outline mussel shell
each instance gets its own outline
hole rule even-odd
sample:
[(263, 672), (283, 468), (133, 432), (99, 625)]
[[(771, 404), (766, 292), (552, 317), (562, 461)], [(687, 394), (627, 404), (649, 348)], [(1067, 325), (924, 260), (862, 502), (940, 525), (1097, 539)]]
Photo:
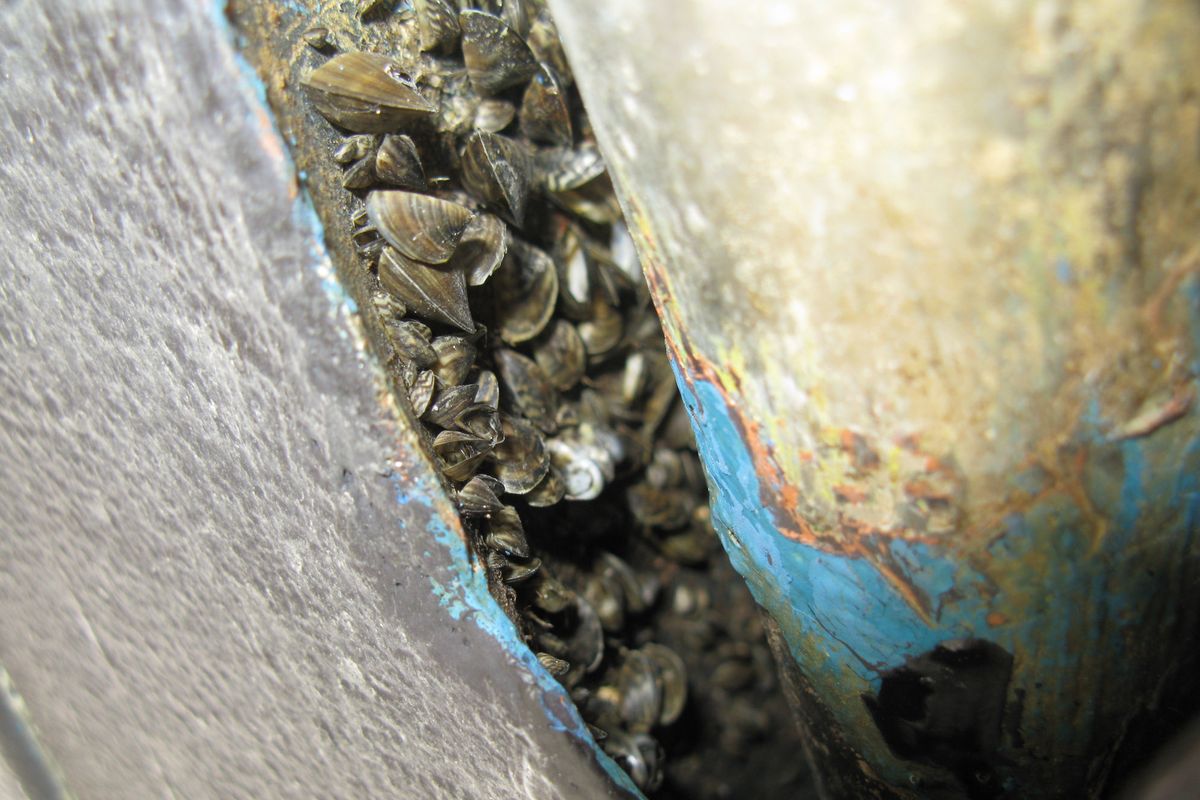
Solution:
[(618, 674), (620, 698), (620, 712), (627, 728), (634, 733), (647, 733), (658, 723), (662, 709), (662, 689), (655, 664), (646, 654), (638, 650), (632, 650), (627, 652)]
[(364, 158), (373, 153), (376, 145), (376, 137), (368, 134), (359, 134), (345, 138), (339, 146), (333, 151), (333, 158), (338, 164), (346, 165)]
[(408, 397), (414, 413), (418, 418), (424, 415), (434, 394), (436, 386), (436, 380), (433, 372), (429, 370), (422, 370), (415, 378), (412, 384), (408, 389)]
[(498, 412), (486, 403), (473, 402), (460, 410), (454, 420), (454, 427), (458, 429), (489, 440), (498, 444), (502, 438)]
[(532, 20), (527, 38), (527, 44), (538, 61), (550, 66), (564, 87), (568, 86), (574, 81), (555, 26), (548, 13), (542, 13), (536, 19)]
[(686, 668), (682, 659), (675, 651), (663, 645), (652, 642), (644, 645), (641, 650), (652, 662), (656, 671), (662, 691), (662, 701), (658, 724), (664, 726), (670, 725), (678, 719), (686, 705), (687, 695), (687, 681)]
[(384, 329), (396, 357), (406, 364), (411, 365), (417, 370), (430, 369), (436, 362), (436, 354), (429, 342), (429, 329), (420, 323), (412, 320), (397, 320), (388, 323)]
[(525, 499), (528, 504), (533, 507), (548, 507), (558, 503), (563, 499), (565, 492), (565, 485), (557, 470), (552, 465), (543, 479), (533, 490), (526, 494)]
[(602, 358), (612, 351), (621, 341), (624, 331), (624, 321), (620, 313), (609, 304), (600, 291), (594, 291), (590, 319), (579, 324), (577, 330), (590, 359)]
[(436, 355), (436, 362), (432, 369), (443, 386), (456, 386), (463, 383), (473, 366), (476, 355), (476, 347), (464, 337), (447, 335), (434, 338), (430, 344)]
[(493, 354), (500, 376), (503, 395), (510, 407), (518, 411), (543, 432), (552, 433), (557, 429), (556, 414), (558, 395), (536, 363), (527, 357), (513, 350), (501, 347)]
[(611, 634), (617, 634), (623, 630), (625, 621), (625, 611), (622, 591), (614, 577), (602, 576), (591, 576), (585, 583), (584, 596), (595, 610), (605, 631)]
[(523, 495), (534, 489), (542, 481), (550, 467), (550, 461), (541, 433), (528, 422), (518, 417), (501, 414), (500, 418), (503, 441), (496, 445), (493, 454), (495, 475), (503, 484), (507, 493)]
[(372, 292), (371, 301), (376, 312), (385, 324), (396, 321), (404, 317), (407, 312), (407, 308), (402, 301), (386, 291), (378, 290)]
[(557, 268), (553, 260), (541, 250), (514, 239), (511, 243), (508, 256), (494, 277), (494, 294), (495, 314), (501, 339), (510, 344), (518, 344), (532, 339), (542, 332), (552, 316), (559, 292)]
[(510, 28), (520, 36), (525, 37), (529, 31), (530, 22), (526, 0), (474, 0), (473, 5), (480, 9), (503, 19)]
[(530, 556), (529, 546), (525, 536), (523, 526), (517, 510), (510, 506), (504, 506), (489, 516), (489, 532), (484, 541), (486, 546), (507, 556), (513, 556), (524, 558)]
[(656, 489), (642, 482), (630, 487), (626, 494), (628, 505), (635, 518), (646, 526), (671, 530), (682, 528), (690, 522), (692, 506), (695, 502), (690, 493), (676, 489)]
[(537, 69), (537, 62), (525, 41), (501, 18), (485, 12), (467, 9), (460, 14), (459, 21), (462, 33), (462, 50), (469, 77), (476, 90), (482, 94), (491, 95), (511, 86), (522, 84), (530, 78)]
[(486, 370), (482, 370), (475, 380), (479, 388), (476, 395), (476, 402), (484, 404), (494, 409), (499, 409), (500, 393), (499, 381), (493, 372)]
[(416, 146), (412, 139), (407, 135), (387, 134), (383, 139), (374, 156), (374, 171), (379, 180), (400, 187), (419, 190), (424, 190), (427, 185), (426, 178)]
[(593, 500), (600, 495), (607, 483), (604, 466), (597, 459), (603, 455), (595, 452), (577, 442), (567, 442), (560, 439), (552, 439), (547, 444), (553, 466), (561, 473), (565, 499), (573, 501)]
[(328, 28), (322, 27), (313, 27), (303, 32), (302, 39), (307, 45), (319, 51), (335, 48), (335, 45), (331, 33)]
[(497, 495), (497, 491), (489, 480), (489, 476), (475, 475), (458, 492), (458, 502), (461, 512), (467, 516), (485, 516), (499, 510), (503, 505)]
[(551, 193), (558, 193), (576, 190), (595, 180), (605, 173), (606, 169), (603, 158), (597, 148), (590, 143), (581, 145), (577, 148), (562, 147), (552, 148), (540, 148), (536, 153), (534, 164), (534, 174), (538, 184)]
[(529, 192), (531, 172), (531, 161), (525, 146), (521, 143), (498, 134), (475, 130), (468, 139), (463, 151), (461, 163), (461, 175), (465, 188), (479, 200), (497, 209), (500, 214), (519, 226), (523, 223)]
[(587, 320), (590, 316), (592, 291), (591, 268), (583, 243), (582, 235), (575, 226), (567, 226), (557, 241), (554, 252), (554, 258), (559, 274), (559, 296), (557, 307), (560, 313), (572, 320), (579, 321)]
[(551, 69), (542, 64), (524, 92), (521, 109), (520, 130), (529, 139), (554, 145), (570, 147), (573, 140), (571, 121), (566, 92)]
[(368, 217), (379, 232), (398, 252), (411, 259), (428, 264), (440, 264), (446, 262), (456, 249), (466, 228), (472, 217), (472, 212), (460, 204), (430, 196), (401, 190), (377, 190), (369, 194), (366, 205)]
[(510, 237), (507, 225), (496, 216), (486, 213), (477, 213), (468, 225), (451, 260), (452, 266), (466, 273), (468, 286), (481, 286), (488, 280), (504, 260), (509, 247)]
[(542, 565), (541, 559), (534, 557), (525, 562), (512, 561), (507, 562), (503, 570), (502, 577), (503, 582), (510, 585), (522, 583), (528, 580), (538, 573)]
[(587, 357), (583, 342), (573, 325), (566, 321), (560, 319), (542, 333), (534, 346), (534, 354), (535, 360), (553, 386), (560, 391), (568, 391), (576, 385), (585, 373)]
[(469, 479), (482, 461), (486, 458), (491, 449), (491, 443), (463, 432), (446, 430), (438, 434), (433, 443), (433, 448), (442, 463), (442, 471), (449, 478), (456, 481), (465, 481)]
[(552, 676), (557, 677), (564, 675), (570, 670), (570, 663), (565, 660), (557, 658), (549, 653), (540, 652), (535, 655), (541, 666), (547, 670)]
[(386, 248), (380, 258), (378, 276), (383, 288), (400, 299), (413, 314), (427, 320), (451, 325), (469, 333), (474, 331), (474, 323), (470, 313), (464, 275), (460, 270), (430, 266), (410, 259), (391, 248)]
[(549, 199), (559, 207), (578, 217), (598, 225), (610, 225), (620, 222), (622, 212), (613, 189), (611, 181), (607, 173), (603, 173), (594, 179), (575, 189), (553, 192), (548, 195)]
[(376, 180), (374, 165), (374, 159), (368, 156), (361, 159), (350, 166), (343, 175), (342, 184), (343, 188), (350, 190), (355, 190), (367, 188), (374, 184)]
[(580, 665), (585, 673), (589, 673), (598, 668), (603, 659), (604, 649), (603, 629), (595, 610), (582, 596), (574, 595), (575, 611), (575, 627), (567, 641), (567, 658), (571, 663)]
[[(547, 571), (543, 571), (539, 576), (533, 591), (532, 600), (533, 605), (549, 614), (558, 614), (571, 606), (574, 601), (574, 593)], [(565, 652), (565, 647), (558, 651)]]
[(602, 575), (612, 576), (622, 593), (625, 607), (633, 613), (640, 613), (646, 610), (654, 601), (658, 584), (647, 581), (643, 582), (629, 565), (621, 558), (609, 552), (604, 552), (598, 557)]
[(516, 105), (506, 100), (494, 98), (489, 98), (481, 101), (476, 111), (474, 119), (474, 127), (479, 130), (490, 133), (499, 133), (510, 125), (516, 117)]
[(392, 130), (415, 118), (428, 117), (437, 112), (437, 106), (422, 96), (412, 82), (392, 59), (372, 53), (350, 52), (336, 55), (301, 81), (306, 93), (319, 112), (335, 125), (357, 133), (380, 133)]
[(436, 51), (444, 53), (452, 52), (461, 34), (456, 4), (450, 0), (413, 0), (412, 4), (416, 14), (421, 52)]
[(439, 392), (429, 406), (422, 418), (429, 423), (445, 429), (455, 428), (455, 422), (462, 411), (474, 402), (474, 397), (478, 387), (472, 384), (446, 388)]

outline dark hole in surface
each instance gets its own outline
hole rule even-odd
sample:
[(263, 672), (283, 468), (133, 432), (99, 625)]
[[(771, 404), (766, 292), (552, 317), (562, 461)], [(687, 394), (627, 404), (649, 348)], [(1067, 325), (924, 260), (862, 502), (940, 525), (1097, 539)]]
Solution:
[(1012, 655), (995, 643), (980, 639), (949, 639), (926, 653), (907, 660), (905, 664), (884, 673), (878, 695), (863, 695), (864, 701), (886, 743), (897, 757), (951, 770), (971, 798), (997, 797), (1002, 792), (995, 774), (1007, 686), (1012, 670)]

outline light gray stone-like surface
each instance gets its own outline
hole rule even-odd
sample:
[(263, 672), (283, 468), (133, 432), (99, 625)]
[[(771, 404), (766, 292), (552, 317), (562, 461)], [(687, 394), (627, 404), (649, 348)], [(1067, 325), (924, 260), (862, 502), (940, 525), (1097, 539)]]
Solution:
[(370, 371), (358, 361), (344, 320), (336, 319), (309, 262), (312, 243), (294, 219), (281, 157), (206, 4), (17, 1), (0, 11), (0, 499), (0, 659), (28, 704), (34, 727), (77, 797), (257, 797), (578, 798), (608, 795), (608, 784), (567, 736), (553, 732), (520, 671), (471, 621), (454, 623), (430, 591), (430, 575), (446, 577), (446, 555), (427, 536), (419, 503), (397, 504), (389, 468), (426, 469), (377, 403)]

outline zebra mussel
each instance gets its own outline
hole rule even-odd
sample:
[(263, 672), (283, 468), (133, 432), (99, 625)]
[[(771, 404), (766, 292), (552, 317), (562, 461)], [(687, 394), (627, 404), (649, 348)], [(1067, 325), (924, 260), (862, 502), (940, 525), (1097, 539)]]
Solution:
[[(568, 690), (599, 744), (645, 792), (671, 794), (673, 742), (688, 740), (679, 732), (697, 676), (689, 674), (692, 646), (711, 651), (711, 643), (692, 639), (672, 580), (708, 560), (718, 546), (709, 522), (704, 479), (654, 313), (609, 180), (549, 14), (540, 0), (416, 0), (411, 5), (412, 46), (380, 54), (355, 50), (350, 36), (314, 28), (306, 32), (302, 86), (312, 108), (342, 134), (329, 154), (354, 200), (348, 227), (361, 265), (375, 286), (370, 300), (390, 352), (382, 354), (402, 404), (407, 405), (447, 483), (496, 595), (541, 665)], [(375, 20), (389, 12), (380, 4), (365, 11)], [(676, 780), (675, 793), (699, 795)]]

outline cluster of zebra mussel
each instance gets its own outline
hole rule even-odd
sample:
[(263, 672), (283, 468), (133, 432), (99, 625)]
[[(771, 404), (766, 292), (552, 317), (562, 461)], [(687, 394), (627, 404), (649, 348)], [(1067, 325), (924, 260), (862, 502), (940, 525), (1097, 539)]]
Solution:
[[(357, 253), (378, 278), (375, 300), (393, 349), (388, 366), (430, 438), (430, 447), (456, 494), (462, 517), (485, 560), (493, 590), (547, 670), (569, 689), (596, 737), (641, 788), (654, 790), (662, 780), (662, 751), (651, 732), (674, 722), (684, 709), (688, 686), (683, 660), (669, 648), (631, 633), (630, 626), (655, 603), (661, 577), (587, 541), (637, 536), (666, 561), (702, 560), (711, 548), (701, 474), (636, 258), (551, 21), (539, 3), (510, 0), (460, 9), (452, 0), (414, 0), (421, 53), (338, 52), (304, 77), (304, 87), (316, 110), (348, 135), (332, 154), (345, 168), (343, 185), (364, 200), (352, 219)], [(327, 31), (309, 30), (305, 41), (326, 54), (334, 50)], [(623, 515), (587, 503), (600, 498), (626, 509)]]

